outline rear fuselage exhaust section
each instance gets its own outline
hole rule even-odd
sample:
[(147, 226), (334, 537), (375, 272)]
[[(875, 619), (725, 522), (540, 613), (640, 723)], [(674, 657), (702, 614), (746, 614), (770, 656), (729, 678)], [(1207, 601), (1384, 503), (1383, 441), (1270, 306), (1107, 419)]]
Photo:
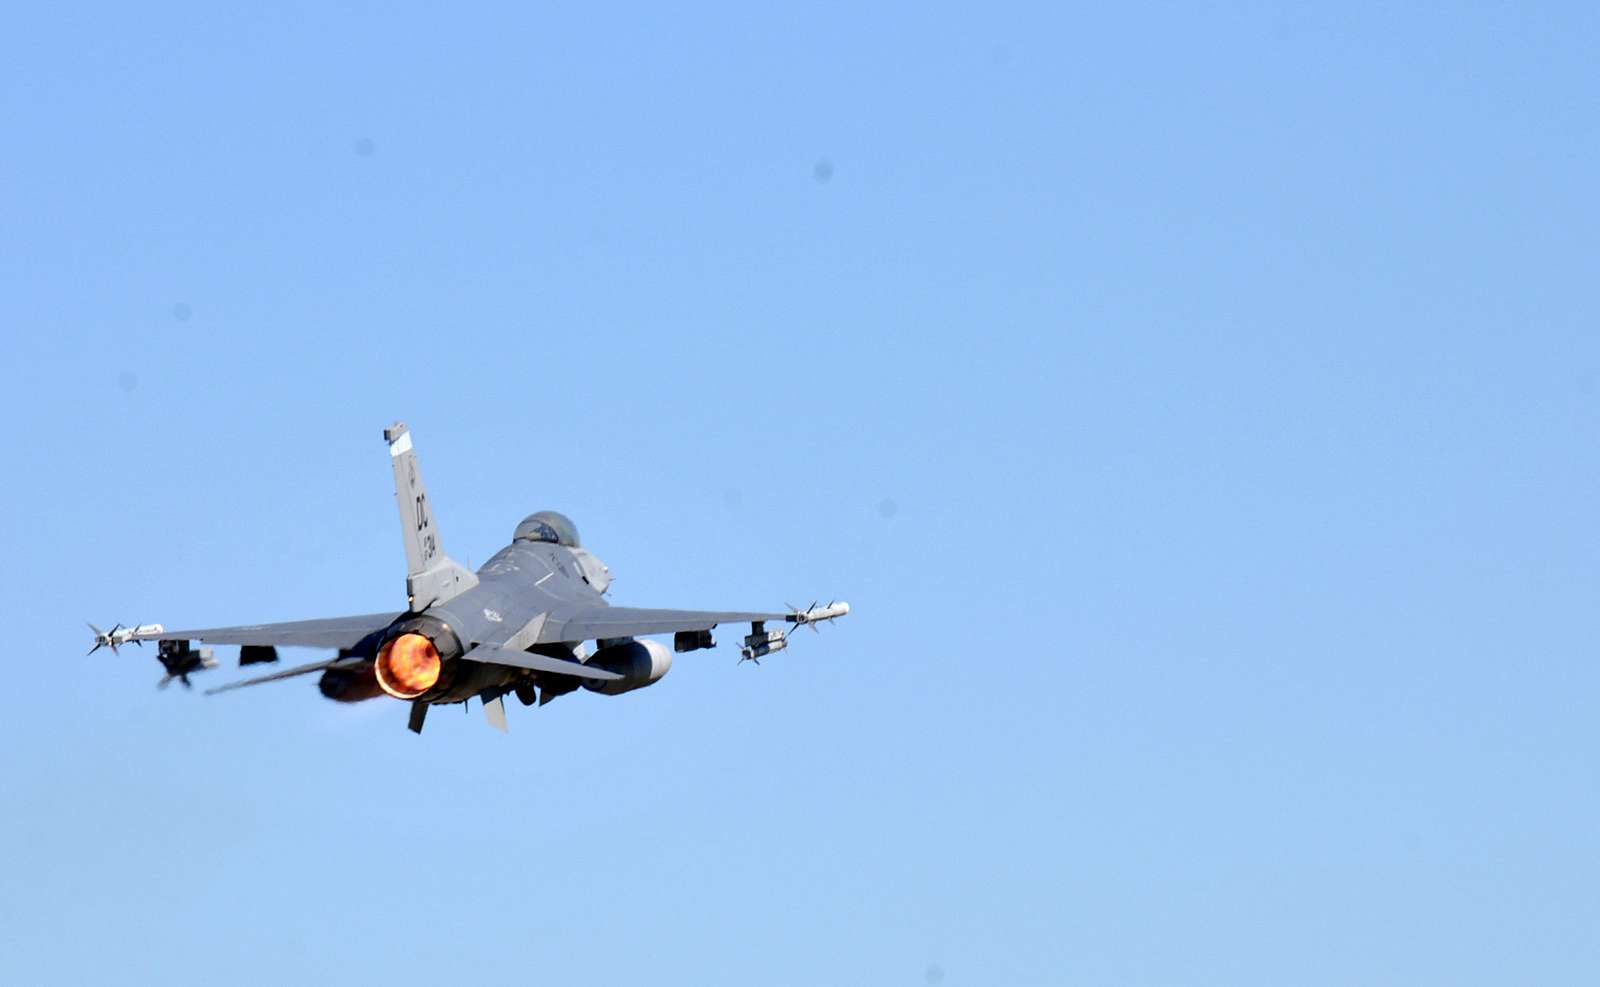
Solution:
[(443, 622), (425, 615), (404, 619), (396, 624), (378, 651), (373, 668), (377, 683), (382, 691), (395, 698), (408, 700), (423, 698), (446, 689), (452, 676), (454, 662), (463, 652), (457, 636)]

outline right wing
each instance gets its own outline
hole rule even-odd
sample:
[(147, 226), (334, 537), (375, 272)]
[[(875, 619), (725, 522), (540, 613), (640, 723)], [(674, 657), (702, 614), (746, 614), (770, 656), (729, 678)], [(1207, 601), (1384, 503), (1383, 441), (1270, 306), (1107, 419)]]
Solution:
[(816, 623), (834, 619), (849, 613), (849, 604), (838, 603), (802, 611), (776, 612), (703, 611), (637, 608), (590, 604), (558, 607), (536, 620), (543, 620), (532, 643), (574, 642), (706, 630), (723, 623), (787, 622), (797, 624)]
[(388, 626), (400, 613), (381, 613), (300, 621), (200, 629), (159, 630), (139, 628), (110, 634), (119, 645), (127, 641), (196, 641), (210, 644), (305, 647), (333, 649), (351, 649), (365, 637)]

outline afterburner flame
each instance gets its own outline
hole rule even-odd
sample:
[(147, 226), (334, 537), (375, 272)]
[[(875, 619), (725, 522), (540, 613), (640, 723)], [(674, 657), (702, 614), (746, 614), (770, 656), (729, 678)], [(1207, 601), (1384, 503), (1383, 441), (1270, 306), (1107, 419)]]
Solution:
[(433, 642), (426, 636), (416, 633), (406, 633), (384, 644), (378, 654), (375, 665), (378, 682), (385, 692), (397, 698), (410, 699), (424, 694), (438, 682), (441, 672), (441, 657)]

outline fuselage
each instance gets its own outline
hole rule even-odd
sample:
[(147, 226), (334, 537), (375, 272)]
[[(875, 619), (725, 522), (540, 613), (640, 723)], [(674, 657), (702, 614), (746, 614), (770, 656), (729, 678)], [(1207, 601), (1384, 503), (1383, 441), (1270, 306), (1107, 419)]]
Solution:
[[(422, 634), (432, 641), (445, 667), (436, 684), (417, 696), (394, 691), (392, 682), (376, 689), (382, 676), (374, 677), (370, 671), (330, 673), (324, 680), (323, 691), (328, 697), (350, 701), (376, 697), (383, 693), (434, 704), (460, 702), (488, 690), (508, 688), (537, 677), (520, 669), (465, 660), (461, 657), (482, 641), (500, 641), (542, 615), (559, 618), (565, 608), (604, 605), (603, 592), (609, 585), (609, 570), (594, 556), (583, 549), (553, 543), (518, 540), (500, 550), (477, 570), (478, 583), (450, 600), (397, 618), (387, 629), (362, 642), (361, 653), (374, 658), (385, 644), (409, 634)], [(539, 646), (539, 651), (582, 661), (582, 641)]]
[(456, 637), (465, 651), (478, 642), (501, 637), (543, 614), (558, 613), (565, 606), (603, 604), (604, 567), (584, 550), (540, 542), (517, 542), (503, 548), (477, 571), (479, 583), (455, 598), (427, 609), (426, 614), (443, 622)]

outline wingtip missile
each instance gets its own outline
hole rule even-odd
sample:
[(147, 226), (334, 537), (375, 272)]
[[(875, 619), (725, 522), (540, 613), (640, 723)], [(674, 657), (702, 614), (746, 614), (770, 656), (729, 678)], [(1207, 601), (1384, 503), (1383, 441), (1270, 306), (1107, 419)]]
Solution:
[[(759, 659), (768, 655), (785, 649), (788, 645), (787, 634), (782, 630), (767, 631), (764, 622), (757, 621), (752, 624), (752, 633), (744, 638), (740, 662), (751, 661), (759, 665)], [(825, 605), (819, 605), (815, 600), (811, 606), (803, 610), (791, 606), (784, 619), (797, 626), (809, 626), (815, 633), (818, 624), (830, 622), (850, 613), (849, 603), (842, 601), (831, 601)]]
[(796, 610), (787, 616), (788, 621), (799, 625), (812, 625), (831, 621), (850, 614), (850, 605), (843, 600), (820, 606), (814, 602), (811, 607), (803, 611)]
[(118, 621), (110, 631), (103, 631), (92, 623), (87, 624), (94, 636), (94, 645), (87, 654), (91, 654), (103, 647), (109, 647), (115, 654), (122, 645), (131, 642), (142, 645), (143, 640), (153, 638), (165, 631), (162, 624), (147, 624), (124, 628)]

